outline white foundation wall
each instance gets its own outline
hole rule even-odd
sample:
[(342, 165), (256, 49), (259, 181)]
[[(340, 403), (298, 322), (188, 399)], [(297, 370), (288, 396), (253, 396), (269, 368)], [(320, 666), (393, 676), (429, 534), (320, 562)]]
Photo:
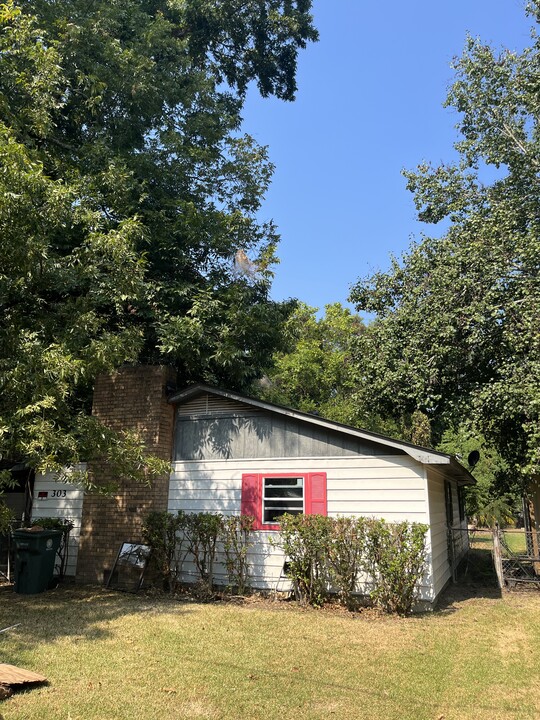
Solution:
[[(168, 512), (218, 512), (227, 515), (240, 514), (242, 477), (243, 473), (327, 472), (327, 511), (329, 516), (361, 516), (382, 518), (390, 522), (408, 521), (429, 524), (426, 475), (423, 466), (408, 456), (399, 456), (372, 457), (374, 456), (268, 459), (193, 461), (178, 461), (174, 463), (170, 481)], [(289, 586), (281, 576), (284, 559), (283, 554), (274, 544), (279, 536), (277, 532), (261, 531), (256, 533), (254, 544), (249, 553), (252, 586), (262, 589), (285, 589)], [(428, 533), (428, 569), (421, 587), (421, 599), (430, 603), (435, 599), (430, 540)], [(217, 582), (227, 584), (227, 577), (222, 564), (223, 556), (219, 551), (214, 575)], [(193, 567), (186, 562), (183, 567), (185, 581), (195, 580), (196, 575)]]
[[(33, 523), (42, 518), (57, 518), (71, 521), (74, 526), (69, 536), (68, 557), (66, 576), (75, 576), (76, 571), (84, 494), (84, 490), (80, 487), (71, 483), (57, 482), (55, 474), (36, 474), (31, 518)], [(84, 467), (79, 467), (78, 470), (84, 470)]]

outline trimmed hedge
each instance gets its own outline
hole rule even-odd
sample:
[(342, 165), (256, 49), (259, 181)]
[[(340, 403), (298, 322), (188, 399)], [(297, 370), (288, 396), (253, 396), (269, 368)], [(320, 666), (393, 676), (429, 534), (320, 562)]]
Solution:
[[(373, 603), (390, 613), (407, 614), (412, 610), (418, 594), (418, 584), (424, 574), (426, 566), (426, 525), (406, 522), (391, 524), (379, 519), (360, 517), (327, 517), (319, 515), (285, 515), (280, 518), (281, 531), (274, 543), (286, 556), (288, 572), (297, 600), (303, 604), (321, 606), (331, 594), (336, 594), (343, 605), (352, 610), (357, 607), (360, 581), (370, 587), (369, 595)], [(179, 579), (182, 565), (188, 555), (192, 557), (199, 576), (198, 583), (206, 595), (213, 591), (213, 572), (218, 545), (222, 546), (230, 588), (239, 594), (245, 594), (249, 587), (248, 551), (252, 544), (254, 519), (250, 516), (225, 516), (214, 513), (187, 513), (180, 511), (175, 515), (164, 512), (154, 512), (147, 517), (144, 526), (144, 539), (152, 547), (154, 561), (161, 575), (164, 589), (174, 591)]]

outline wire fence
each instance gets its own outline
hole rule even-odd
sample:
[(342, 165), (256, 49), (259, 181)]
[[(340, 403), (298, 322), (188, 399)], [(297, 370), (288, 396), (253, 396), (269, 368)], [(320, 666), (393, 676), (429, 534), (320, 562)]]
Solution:
[(487, 585), (497, 585), (502, 589), (540, 589), (540, 534), (535, 530), (495, 527), (490, 529), (467, 528), (453, 528), (449, 530), (449, 558), (454, 582), (470, 582)]

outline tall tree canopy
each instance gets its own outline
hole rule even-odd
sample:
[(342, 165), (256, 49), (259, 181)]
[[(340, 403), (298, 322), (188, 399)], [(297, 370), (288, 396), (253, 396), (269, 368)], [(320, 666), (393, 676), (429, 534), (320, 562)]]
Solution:
[(356, 386), (356, 370), (353, 364), (352, 350), (356, 337), (364, 331), (362, 319), (338, 303), (325, 306), (325, 316), (317, 319), (317, 309), (300, 303), (285, 324), (284, 333), (285, 347), (274, 354), (272, 366), (268, 371), (263, 382), (258, 385), (258, 395), (268, 401), (293, 407), (305, 412), (316, 412), (324, 417), (348, 424), (357, 424), (361, 422), (359, 409), (354, 398)]
[(241, 110), (248, 84), (255, 83), (261, 93), (289, 100), (294, 97), (297, 52), (316, 36), (308, 0), (44, 0), (18, 5), (11, 0), (0, 5), (0, 448), (3, 458), (25, 458), (38, 468), (57, 467), (90, 456), (100, 434), (87, 416), (91, 387), (96, 374), (127, 362), (159, 362), (177, 365), (181, 383), (196, 379), (242, 388), (258, 375), (280, 340), (279, 327), (289, 308), (270, 302), (268, 292), (277, 236), (272, 223), (260, 224), (255, 218), (272, 172), (265, 148), (241, 132)]
[[(507, 465), (507, 475), (524, 480), (540, 472), (540, 189), (540, 40), (533, 32), (531, 46), (522, 52), (497, 51), (469, 37), (463, 56), (455, 62), (456, 78), (446, 102), (460, 113), (458, 151), (460, 161), (453, 165), (420, 165), (416, 171), (405, 173), (422, 221), (434, 223), (444, 220), (449, 224), (441, 239), (423, 238), (400, 261), (394, 260), (390, 270), (358, 282), (351, 295), (358, 308), (377, 315), (368, 332), (360, 336), (363, 388), (381, 413), (399, 416), (420, 409), (430, 420), (436, 443), (446, 429), (463, 424), (464, 418), (498, 450)], [(532, 1), (527, 8), (531, 19), (540, 22), (540, 3)]]

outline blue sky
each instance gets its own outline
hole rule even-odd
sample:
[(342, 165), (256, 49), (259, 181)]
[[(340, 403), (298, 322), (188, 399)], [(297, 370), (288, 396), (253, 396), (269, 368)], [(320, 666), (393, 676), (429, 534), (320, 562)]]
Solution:
[(244, 129), (266, 146), (277, 169), (259, 217), (276, 221), (282, 239), (278, 251), (281, 263), (277, 266), (272, 295), (276, 300), (295, 296), (317, 308), (336, 301), (345, 303), (352, 283), (358, 278), (388, 267), (391, 254), (400, 255), (422, 231), (433, 231), (417, 222), (411, 195), (407, 192), (401, 171), (428, 159), (435, 164), (452, 159), (457, 114), (442, 106), (453, 77), (451, 58), (461, 54), (467, 32), (497, 47), (521, 48), (528, 44), (531, 21), (525, 17), (522, 0), (424, 0), (365, 2), (358, 0), (314, 0), (314, 16), (321, 40), (300, 53), (297, 100), (293, 103), (261, 98), (251, 93), (244, 112)]

